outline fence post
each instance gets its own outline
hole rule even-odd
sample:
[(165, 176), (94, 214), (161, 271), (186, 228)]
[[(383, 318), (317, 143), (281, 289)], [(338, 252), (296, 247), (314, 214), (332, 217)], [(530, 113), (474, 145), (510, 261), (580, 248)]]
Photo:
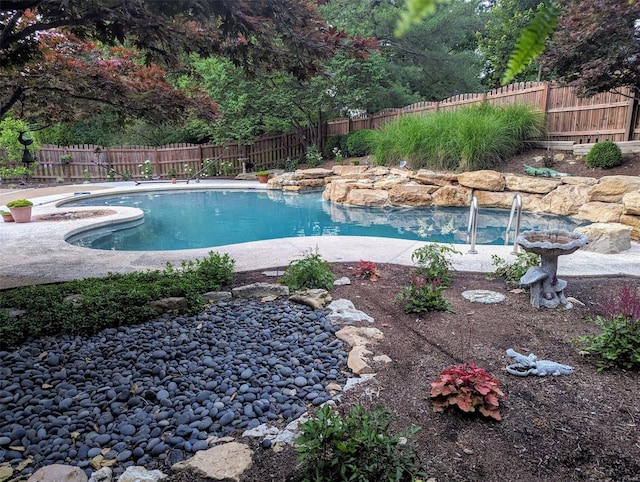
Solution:
[(631, 141), (633, 137), (634, 133), (634, 118), (635, 120), (634, 112), (637, 105), (638, 105), (631, 89), (629, 89), (629, 98), (627, 108), (627, 112), (625, 118), (625, 127), (624, 141)]

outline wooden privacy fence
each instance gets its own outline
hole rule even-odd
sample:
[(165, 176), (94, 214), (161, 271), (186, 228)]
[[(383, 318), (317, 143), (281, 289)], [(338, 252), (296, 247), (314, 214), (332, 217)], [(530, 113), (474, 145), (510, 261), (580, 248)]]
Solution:
[[(547, 128), (547, 141), (561, 141), (579, 144), (587, 144), (607, 140), (622, 142), (640, 140), (640, 117), (638, 107), (629, 89), (621, 89), (620, 93), (606, 93), (587, 98), (578, 98), (571, 88), (555, 86), (547, 82), (513, 83), (485, 93), (462, 94), (437, 102), (421, 102), (398, 109), (386, 109), (377, 113), (332, 120), (322, 129), (321, 144), (330, 136), (345, 134), (364, 129), (377, 129), (405, 115), (421, 115), (434, 112), (452, 110), (485, 102), (497, 106), (520, 104), (530, 105), (545, 115)], [(249, 145), (235, 144), (223, 146), (180, 144), (161, 147), (121, 147), (99, 148), (91, 145), (62, 147), (43, 146), (37, 156), (39, 163), (32, 178), (37, 181), (53, 181), (60, 179), (67, 181), (97, 180), (106, 179), (109, 167), (121, 174), (129, 174), (135, 180), (146, 178), (139, 166), (149, 159), (154, 176), (168, 178), (173, 171), (178, 178), (188, 178), (190, 172), (198, 172), (209, 158), (225, 163), (231, 174), (242, 172), (244, 162), (250, 163), (253, 171), (281, 166), (289, 159), (303, 159), (306, 151), (305, 139), (312, 139), (311, 130), (303, 132), (261, 137)], [(71, 162), (61, 162), (61, 156), (71, 155)], [(210, 175), (220, 170), (213, 168)]]
[[(161, 147), (133, 146), (108, 148), (94, 145), (62, 146), (43, 145), (37, 155), (38, 164), (31, 178), (36, 181), (54, 182), (58, 180), (68, 182), (75, 182), (87, 180), (93, 181), (109, 179), (120, 180), (127, 178), (134, 180), (143, 180), (149, 178), (170, 178), (187, 179), (209, 165), (202, 175), (210, 176), (239, 173), (243, 171), (243, 163), (248, 163), (252, 171), (274, 168), (284, 163), (289, 159), (298, 159), (304, 157), (306, 148), (299, 138), (299, 134), (286, 134), (277, 136), (267, 136), (257, 139), (250, 145), (231, 144), (226, 146), (183, 144), (175, 144)], [(152, 173), (146, 177), (143, 167), (148, 159)]]
[(398, 109), (388, 109), (372, 115), (365, 114), (352, 118), (336, 119), (328, 123), (327, 136), (344, 134), (363, 129), (376, 129), (405, 115), (421, 115), (439, 111), (452, 110), (485, 102), (491, 105), (500, 106), (519, 104), (530, 105), (545, 115), (549, 141), (572, 141), (577, 144), (592, 143), (606, 140), (621, 141), (640, 140), (640, 117), (638, 113), (638, 105), (634, 100), (629, 89), (621, 89), (619, 94), (605, 93), (586, 98), (577, 97), (572, 88), (555, 86), (547, 82), (528, 82), (511, 84), (485, 93), (457, 95), (438, 102), (421, 102)]

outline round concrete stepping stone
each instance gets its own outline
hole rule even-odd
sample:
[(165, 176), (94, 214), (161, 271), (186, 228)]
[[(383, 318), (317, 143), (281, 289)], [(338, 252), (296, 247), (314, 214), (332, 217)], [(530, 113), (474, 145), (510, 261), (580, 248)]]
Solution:
[(462, 293), (462, 295), (464, 298), (472, 302), (476, 302), (486, 304), (493, 304), (502, 302), (506, 299), (505, 295), (494, 291), (488, 290), (468, 290)]

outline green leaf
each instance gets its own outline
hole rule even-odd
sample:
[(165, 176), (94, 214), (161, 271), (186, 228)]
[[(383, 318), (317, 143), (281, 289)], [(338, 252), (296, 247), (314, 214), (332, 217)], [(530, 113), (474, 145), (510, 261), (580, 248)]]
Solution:
[(447, 0), (406, 0), (405, 9), (401, 12), (395, 32), (396, 36), (400, 37), (406, 33), (412, 25), (420, 23), (426, 16), (435, 12), (438, 3), (445, 3)]
[(516, 48), (508, 62), (507, 69), (502, 80), (503, 85), (507, 84), (513, 80), (517, 74), (524, 70), (527, 65), (544, 51), (547, 38), (551, 35), (557, 24), (560, 13), (560, 6), (554, 2), (547, 4), (541, 4), (537, 13), (529, 25), (524, 29), (516, 43)]

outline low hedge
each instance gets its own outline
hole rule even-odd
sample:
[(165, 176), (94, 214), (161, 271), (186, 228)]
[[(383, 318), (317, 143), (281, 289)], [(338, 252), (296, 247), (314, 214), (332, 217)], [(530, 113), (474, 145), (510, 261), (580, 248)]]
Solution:
[[(204, 305), (204, 299), (201, 294), (209, 291), (218, 290), (232, 281), (235, 261), (227, 255), (210, 252), (208, 258), (183, 263), (179, 269), (168, 264), (164, 270), (160, 270), (122, 274), (111, 274), (102, 278), (90, 278), (52, 285), (28, 286), (0, 292), (0, 349), (15, 346), (28, 339), (57, 334), (90, 335), (105, 328), (147, 322), (157, 317), (157, 312), (146, 305), (151, 301), (169, 297), (186, 297), (189, 313), (197, 313)], [(22, 314), (13, 317), (9, 310), (21, 310)]]

